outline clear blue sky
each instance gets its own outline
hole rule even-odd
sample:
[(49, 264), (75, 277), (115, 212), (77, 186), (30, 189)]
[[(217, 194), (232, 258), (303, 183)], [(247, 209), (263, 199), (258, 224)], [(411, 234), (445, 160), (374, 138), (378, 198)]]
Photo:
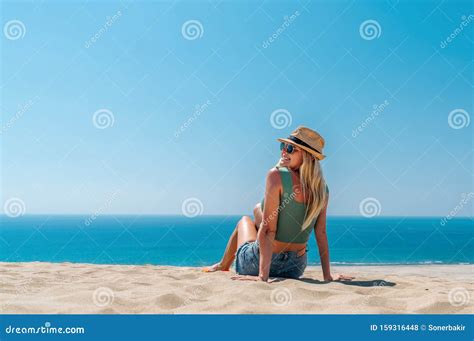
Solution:
[[(465, 123), (473, 115), (473, 31), (472, 4), (468, 1), (361, 1), (308, 2), (304, 0), (283, 2), (257, 1), (113, 2), (63, 3), (58, 1), (2, 2), (1, 16), (3, 31), (1, 43), (1, 204), (13, 196), (24, 201), (27, 213), (125, 213), (181, 214), (183, 200), (196, 196), (203, 204), (203, 214), (248, 214), (263, 195), (265, 173), (276, 163), (279, 153), (277, 137), (286, 136), (301, 123), (317, 130), (326, 138), (326, 158), (322, 163), (331, 194), (330, 215), (359, 215), (359, 203), (370, 196), (380, 201), (382, 215), (446, 215), (461, 201), (462, 195), (473, 191), (473, 122)], [(93, 123), (93, 114), (102, 108), (112, 112), (114, 124), (99, 130)], [(290, 114), (291, 121), (270, 122), (272, 113), (281, 108)], [(20, 20), (19, 32), (6, 32), (6, 25), (13, 20)], [(375, 33), (360, 29), (366, 20), (376, 20)], [(472, 216), (472, 199), (457, 215)], [(202, 26), (191, 27), (183, 32), (183, 23), (195, 19)], [(448, 123), (448, 115), (457, 109), (454, 127)], [(372, 107), (386, 103), (377, 116)], [(452, 33), (454, 38), (443, 44)]]

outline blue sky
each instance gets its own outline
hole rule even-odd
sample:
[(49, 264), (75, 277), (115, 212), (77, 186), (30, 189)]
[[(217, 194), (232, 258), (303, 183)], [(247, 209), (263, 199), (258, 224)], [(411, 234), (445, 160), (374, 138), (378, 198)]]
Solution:
[[(331, 192), (330, 215), (360, 215), (360, 203), (367, 198), (376, 198), (380, 215), (413, 216), (447, 216), (473, 189), (473, 141), (472, 104), (473, 11), (470, 2), (373, 1), (301, 2), (238, 1), (130, 2), (76, 2), (42, 1), (2, 3), (1, 80), (1, 203), (15, 197), (23, 201), (26, 213), (94, 213), (181, 214), (183, 201), (196, 197), (202, 205), (202, 214), (248, 214), (263, 195), (265, 174), (279, 159), (277, 137), (286, 136), (301, 123), (317, 130), (326, 138), (324, 173)], [(471, 200), (457, 211), (458, 216), (472, 216), (473, 204)], [(94, 113), (113, 120), (93, 122)]]

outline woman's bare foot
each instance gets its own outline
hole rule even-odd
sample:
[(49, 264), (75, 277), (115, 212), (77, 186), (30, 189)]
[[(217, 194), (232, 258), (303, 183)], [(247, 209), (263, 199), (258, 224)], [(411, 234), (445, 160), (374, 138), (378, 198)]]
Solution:
[(229, 271), (229, 268), (225, 269), (220, 262), (208, 267), (206, 267), (202, 269), (202, 271), (207, 272), (225, 271)]

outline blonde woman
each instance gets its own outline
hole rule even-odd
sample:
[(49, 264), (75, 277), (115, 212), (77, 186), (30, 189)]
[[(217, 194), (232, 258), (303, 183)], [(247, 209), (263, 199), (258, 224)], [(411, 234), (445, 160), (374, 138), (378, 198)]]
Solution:
[(254, 208), (254, 221), (248, 216), (242, 217), (230, 238), (222, 259), (219, 263), (203, 270), (208, 272), (229, 270), (235, 258), (237, 275), (234, 279), (265, 281), (270, 277), (300, 278), (307, 265), (307, 243), (314, 229), (319, 250), (324, 281), (341, 280), (349, 280), (353, 278), (343, 275), (331, 276), (328, 243), (326, 232), (326, 211), (329, 194), (319, 162), (325, 157), (322, 153), (325, 140), (316, 132), (306, 127), (300, 126), (287, 138), (280, 138), (281, 157), (276, 167), (270, 170), (266, 179), (265, 198)]

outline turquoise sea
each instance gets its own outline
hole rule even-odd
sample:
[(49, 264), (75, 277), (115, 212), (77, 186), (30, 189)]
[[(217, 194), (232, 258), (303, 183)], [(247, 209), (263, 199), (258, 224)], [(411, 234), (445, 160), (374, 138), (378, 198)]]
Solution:
[[(15, 218), (0, 216), (0, 261), (15, 262), (41, 261), (52, 262), (71, 262), (113, 264), (144, 264), (194, 266), (210, 264), (219, 260), (225, 248), (228, 237), (241, 216), (203, 216), (192, 218), (177, 216), (139, 216), (125, 215), (96, 217), (73, 215), (64, 216), (28, 215)], [(331, 262), (337, 264), (416, 264), (439, 263), (443, 264), (474, 263), (474, 231), (472, 218), (456, 218), (443, 222), (442, 218), (413, 218), (391, 217), (363, 218), (359, 217), (329, 217), (327, 225)], [(319, 264), (319, 259), (314, 235), (309, 242), (309, 264)]]

